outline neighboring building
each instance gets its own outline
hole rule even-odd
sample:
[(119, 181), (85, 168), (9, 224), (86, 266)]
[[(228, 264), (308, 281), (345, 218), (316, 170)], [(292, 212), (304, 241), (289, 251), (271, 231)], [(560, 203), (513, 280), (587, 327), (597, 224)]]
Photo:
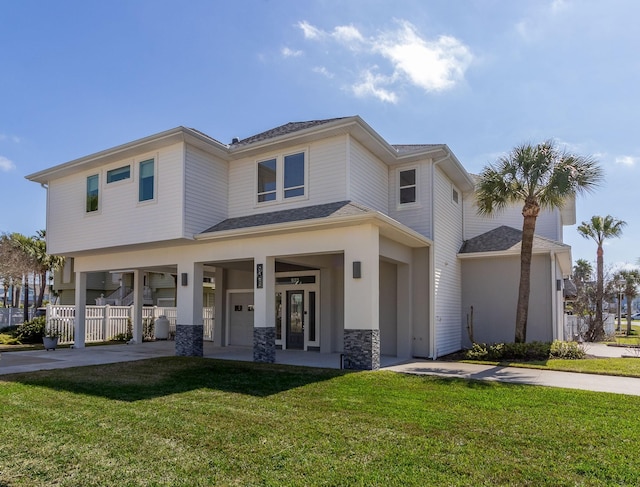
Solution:
[[(172, 276), (177, 304), (176, 354), (202, 355), (203, 281), (215, 281), (215, 341), (222, 346), (236, 345), (253, 347), (255, 361), (273, 361), (276, 348), (344, 353), (347, 368), (377, 369), (381, 354), (402, 357), (437, 357), (459, 350), (465, 343), (468, 308), (474, 306), (475, 335), (512, 340), (516, 306), (510, 291), (517, 287), (519, 267), (515, 247), (489, 245), (493, 241), (514, 240), (513, 229), (497, 236), (491, 232), (505, 224), (519, 229), (522, 223), (515, 210), (494, 219), (480, 218), (473, 209), (474, 181), (446, 145), (390, 145), (358, 116), (287, 124), (226, 145), (194, 129), (180, 127), (59, 165), (27, 177), (48, 187), (47, 238), (49, 252), (70, 258), (67, 283), (75, 289), (76, 337), (84, 336), (84, 309), (96, 296), (87, 294), (94, 276), (130, 276), (135, 315), (134, 338), (142, 340), (141, 309), (145, 299), (157, 299), (160, 286), (149, 285), (150, 276)], [(560, 337), (563, 305), (555, 285), (570, 273), (570, 249), (562, 242), (562, 226), (576, 217), (572, 203), (564, 212), (547, 212), (538, 219), (540, 253), (534, 259), (534, 301), (541, 292), (530, 313), (530, 336)], [(498, 320), (504, 320), (504, 332), (498, 331)]]

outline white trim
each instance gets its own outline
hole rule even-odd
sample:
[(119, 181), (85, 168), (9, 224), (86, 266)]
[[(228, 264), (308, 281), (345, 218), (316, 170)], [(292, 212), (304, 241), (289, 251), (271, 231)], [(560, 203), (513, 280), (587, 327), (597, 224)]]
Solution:
[[(421, 176), (420, 165), (407, 165), (405, 166), (399, 166), (395, 168), (396, 174), (395, 188), (396, 198), (396, 209), (400, 211), (403, 210), (417, 208), (421, 207), (421, 196), (420, 181)], [(413, 186), (415, 189), (415, 201), (406, 203), (401, 203), (401, 189), (411, 187), (411, 185), (401, 186), (401, 178), (400, 176), (402, 172), (412, 171), (411, 170), (415, 171), (415, 182)]]
[[(307, 200), (309, 199), (309, 158), (310, 151), (308, 146), (304, 147), (300, 147), (277, 153), (273, 153), (267, 156), (254, 160), (254, 184), (253, 188), (254, 196), (254, 207), (259, 208), (286, 203)], [(284, 187), (285, 179), (285, 157), (303, 153), (304, 161), (304, 194), (298, 196), (286, 197), (284, 192), (288, 189)], [(276, 188), (272, 191), (258, 192), (259, 164), (275, 160), (275, 178)], [(259, 201), (259, 195), (274, 194), (276, 198), (266, 201)], [(297, 186), (289, 189), (295, 189), (301, 186)]]
[[(136, 192), (137, 190), (136, 200), (137, 206), (144, 206), (150, 204), (156, 203), (158, 199), (159, 184), (159, 153), (155, 151), (155, 153), (135, 158), (134, 162), (135, 170)], [(150, 199), (140, 200), (140, 185), (141, 177), (140, 172), (141, 168), (141, 164), (149, 161), (153, 161), (153, 167), (154, 171), (153, 178), (153, 197)]]
[[(304, 323), (304, 341), (303, 350), (307, 351), (309, 347), (320, 347), (320, 271), (314, 270), (302, 271), (280, 272), (275, 274), (275, 278), (276, 282), (275, 286), (274, 301), (276, 292), (282, 292), (286, 295), (287, 291), (304, 291), (304, 314), (308, 319), (309, 313), (309, 292), (316, 292), (316, 310), (315, 314), (316, 338), (313, 342), (309, 340), (309, 330), (306, 319)], [(277, 278), (295, 277), (314, 276), (316, 283), (286, 284), (277, 284)], [(280, 345), (284, 351), (286, 348), (286, 320), (286, 306), (283, 311), (281, 327), (281, 340), (276, 339), (276, 345)], [(285, 306), (289, 305), (286, 302)]]

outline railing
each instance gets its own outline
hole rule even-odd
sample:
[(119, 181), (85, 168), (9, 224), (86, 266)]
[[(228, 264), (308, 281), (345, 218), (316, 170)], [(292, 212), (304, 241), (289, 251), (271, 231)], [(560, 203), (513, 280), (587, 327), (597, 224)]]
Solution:
[[(586, 332), (588, 328), (588, 324), (584, 318), (573, 315), (565, 315), (564, 326), (564, 340), (568, 341), (583, 340)], [(604, 313), (603, 327), (606, 336), (613, 336), (615, 333), (615, 323), (614, 314)]]
[[(131, 332), (134, 310), (133, 306), (86, 306), (85, 319), (85, 342), (100, 342), (124, 336)], [(47, 330), (56, 330), (60, 336), (59, 343), (73, 343), (75, 312), (75, 306), (57, 305), (47, 305)], [(143, 338), (148, 339), (153, 338), (153, 326), (157, 318), (163, 315), (170, 321), (170, 334), (175, 334), (175, 329), (177, 317), (177, 309), (173, 307), (150, 307), (143, 307)], [(214, 337), (214, 308), (203, 308), (204, 340), (213, 341)]]

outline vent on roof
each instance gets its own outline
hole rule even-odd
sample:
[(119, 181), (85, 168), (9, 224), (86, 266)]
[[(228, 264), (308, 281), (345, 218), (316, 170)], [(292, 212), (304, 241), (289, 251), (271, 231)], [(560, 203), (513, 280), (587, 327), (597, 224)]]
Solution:
[(234, 137), (233, 136), (231, 144), (235, 144), (239, 143), (240, 140), (239, 137)]

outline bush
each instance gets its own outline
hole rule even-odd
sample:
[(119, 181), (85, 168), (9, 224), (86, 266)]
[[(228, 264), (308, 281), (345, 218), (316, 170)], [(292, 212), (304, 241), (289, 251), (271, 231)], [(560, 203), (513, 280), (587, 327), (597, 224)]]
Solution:
[(551, 344), (550, 355), (551, 358), (562, 359), (582, 359), (587, 355), (582, 345), (576, 342), (564, 342), (556, 340)]
[(551, 344), (545, 342), (530, 342), (528, 343), (500, 343), (494, 344), (474, 343), (471, 349), (466, 352), (465, 357), (470, 360), (487, 360), (491, 361), (514, 360), (544, 360), (549, 359)]
[(16, 338), (22, 343), (36, 343), (41, 342), (45, 331), (46, 323), (46, 317), (41, 316), (25, 322), (16, 329)]
[(7, 326), (0, 328), (0, 333), (11, 334), (15, 334), (15, 333), (18, 329), (20, 325), (10, 325), (12, 326)]

